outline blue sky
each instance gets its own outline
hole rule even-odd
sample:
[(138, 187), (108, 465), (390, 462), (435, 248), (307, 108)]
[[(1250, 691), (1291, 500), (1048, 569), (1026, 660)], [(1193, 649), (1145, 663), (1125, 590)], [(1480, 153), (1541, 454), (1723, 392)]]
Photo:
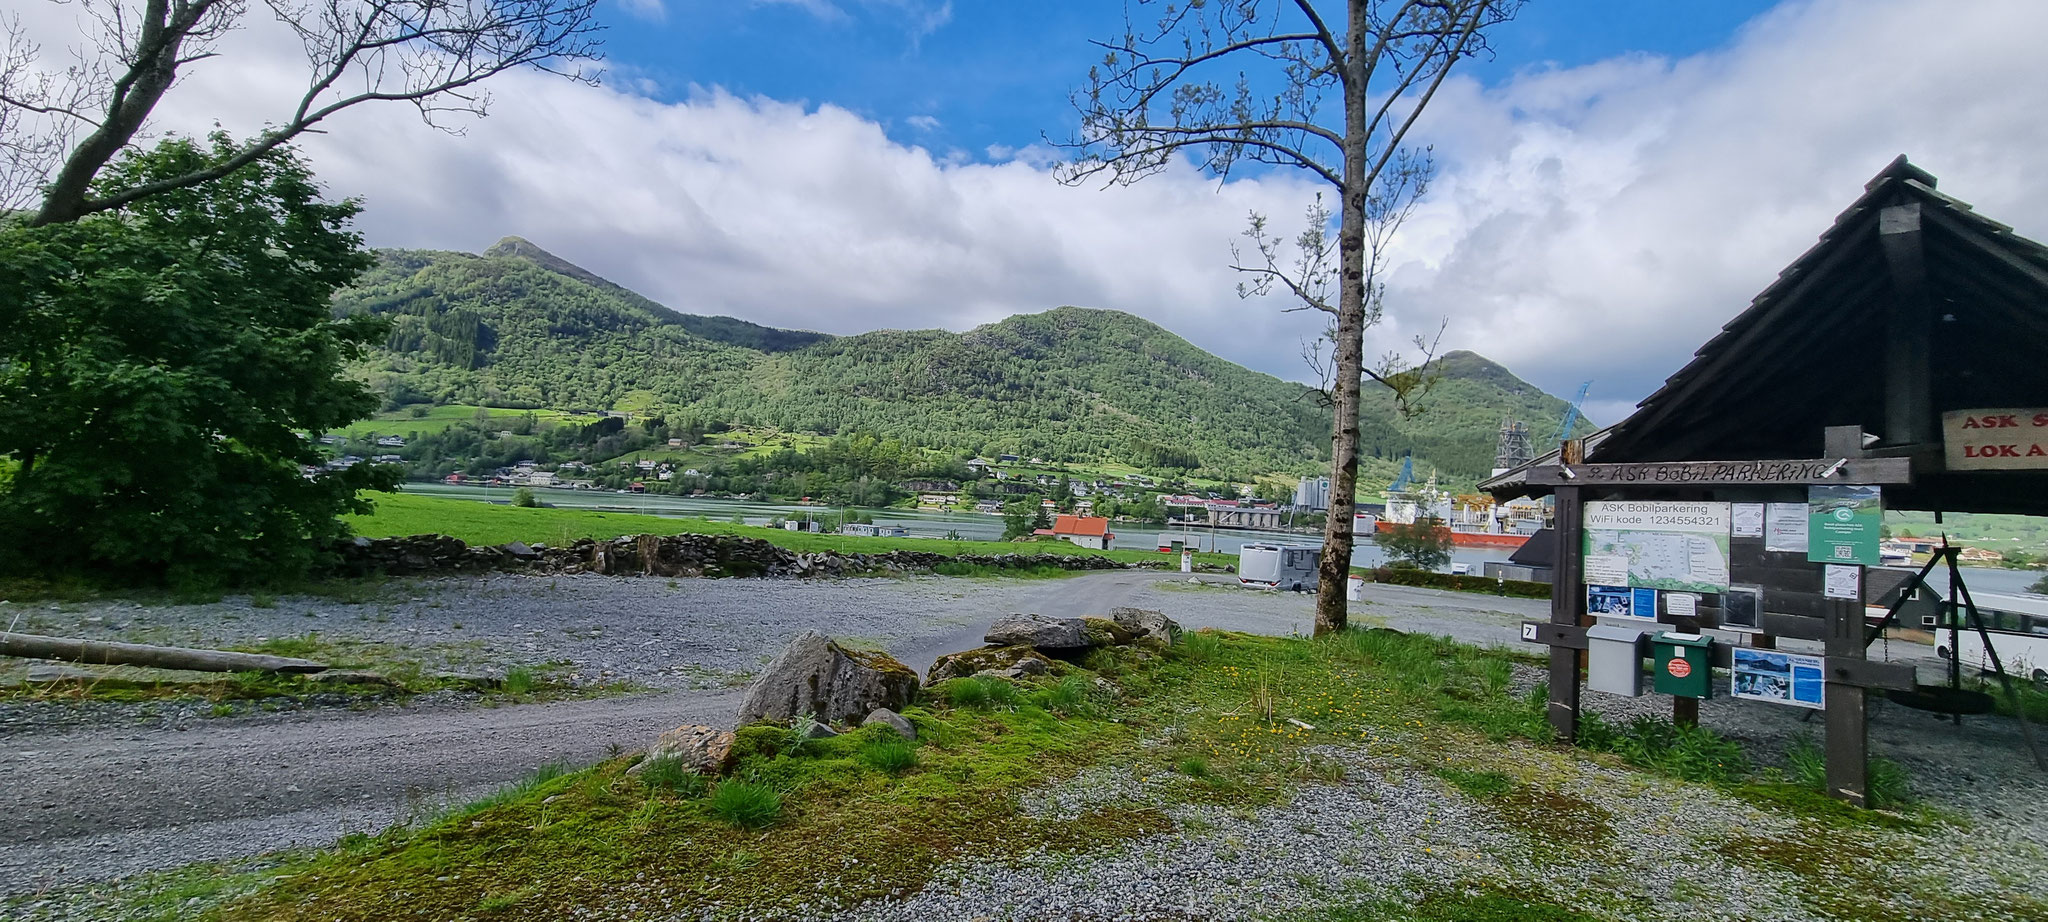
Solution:
[[(1121, 32), (1121, 3), (942, 0), (601, 0), (611, 63), (600, 87), (524, 71), (492, 79), (490, 117), (434, 129), (403, 104), (351, 109), (301, 146), (327, 189), (365, 203), (358, 225), (372, 245), (476, 252), (515, 234), (680, 311), (842, 334), (885, 329), (963, 329), (1069, 304), (1133, 312), (1247, 368), (1309, 381), (1301, 346), (1322, 332), (1314, 313), (1283, 313), (1284, 298), (1240, 300), (1230, 252), (1253, 213), (1291, 237), (1319, 188), (1298, 170), (1245, 171), (1222, 183), (1185, 163), (1129, 187), (1062, 187), (1040, 136), (1065, 137), (1076, 119), (1066, 98), (1100, 54), (1088, 40)], [(1940, 179), (1940, 188), (2034, 239), (2048, 238), (2048, 188), (2037, 163), (2048, 141), (2037, 88), (2048, 87), (2048, 4), (2035, 0), (1539, 0), (1494, 33), (1495, 59), (1461, 64), (1417, 127), (1439, 170), (1392, 247), (1384, 323), (1368, 333), (1368, 355), (1382, 355), (1443, 329), (1442, 348), (1477, 350), (1554, 395), (1594, 380), (1589, 416), (1616, 422), (1810, 246), (1879, 169), (1902, 152)], [(158, 111), (157, 131), (256, 130), (296, 104), (307, 70), (300, 45), (258, 6), (215, 56), (189, 69)], [(77, 4), (34, 3), (23, 10), (55, 67), (78, 40)]]
[[(989, 146), (1011, 149), (1067, 137), (1076, 120), (1067, 96), (1102, 53), (1089, 41), (1113, 38), (1123, 30), (1125, 6), (1112, 0), (1057, 0), (1035, 3), (929, 0), (685, 0), (605, 2), (608, 58), (625, 76), (652, 79), (657, 99), (683, 100), (696, 88), (716, 85), (739, 95), (839, 105), (881, 124), (894, 141), (985, 160)], [(1536, 0), (1496, 37), (1494, 56), (1461, 63), (1461, 72), (1491, 85), (1530, 69), (1571, 68), (1631, 53), (1682, 57), (1727, 44), (1742, 25), (1773, 4), (1755, 0)], [(1133, 4), (1129, 8), (1141, 23), (1158, 6)]]

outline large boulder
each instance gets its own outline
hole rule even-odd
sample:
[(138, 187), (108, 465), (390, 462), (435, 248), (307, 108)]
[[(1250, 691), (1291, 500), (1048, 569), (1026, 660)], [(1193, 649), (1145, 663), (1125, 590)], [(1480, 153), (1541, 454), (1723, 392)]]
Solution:
[(1181, 627), (1160, 611), (1121, 607), (1111, 610), (1110, 619), (1136, 636), (1140, 643), (1161, 648), (1169, 646), (1177, 640), (1181, 632)]
[(767, 667), (748, 692), (739, 711), (738, 722), (743, 725), (762, 720), (786, 721), (798, 714), (807, 713), (820, 721), (838, 723), (862, 718), (878, 707), (899, 710), (911, 703), (919, 684), (916, 672), (884, 653), (849, 650), (814, 630), (799, 634)]
[(966, 677), (989, 671), (1001, 673), (1013, 678), (1047, 674), (1057, 670), (1054, 662), (1028, 645), (1017, 644), (1001, 646), (991, 646), (943, 655), (934, 662), (926, 677), (926, 684), (930, 686), (950, 679)]
[(1079, 618), (1050, 618), (1035, 614), (1012, 614), (996, 620), (990, 627), (984, 637), (986, 643), (999, 646), (1022, 645), (1044, 650), (1077, 650), (1095, 645), (1088, 636), (1085, 622)]
[(700, 725), (685, 725), (661, 734), (647, 752), (646, 757), (629, 770), (629, 774), (636, 774), (648, 764), (666, 759), (674, 759), (697, 774), (718, 775), (730, 769), (735, 760), (733, 753), (734, 733)]

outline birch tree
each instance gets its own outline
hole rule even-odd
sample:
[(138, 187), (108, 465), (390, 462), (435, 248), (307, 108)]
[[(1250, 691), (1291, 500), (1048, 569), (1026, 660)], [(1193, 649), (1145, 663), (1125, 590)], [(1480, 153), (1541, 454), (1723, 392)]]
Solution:
[(1326, 396), (1333, 413), (1331, 495), (1319, 575), (1315, 634), (1341, 630), (1347, 623), (1345, 588), (1353, 546), (1361, 387), (1369, 379), (1405, 402), (1427, 378), (1428, 342), (1420, 368), (1388, 356), (1369, 368), (1363, 356), (1363, 333), (1383, 319), (1384, 271), (1395, 232), (1425, 189), (1434, 164), (1429, 150), (1411, 145), (1410, 133), (1457, 61), (1488, 52), (1487, 33), (1513, 17), (1521, 0), (1166, 0), (1140, 0), (1139, 7), (1157, 10), (1152, 22), (1140, 23), (1128, 16), (1123, 36), (1095, 43), (1106, 52), (1073, 99), (1082, 119), (1062, 181), (1131, 183), (1164, 170), (1183, 157), (1222, 179), (1250, 164), (1302, 170), (1326, 186), (1336, 214), (1318, 199), (1292, 246), (1271, 232), (1265, 216), (1252, 214), (1235, 267), (1249, 277), (1239, 292), (1249, 297), (1278, 289), (1292, 297), (1295, 309), (1327, 314), (1329, 355), (1310, 357), (1327, 371)]
[[(430, 124), (452, 129), (451, 116), (483, 115), (490, 99), (480, 84), (508, 70), (531, 67), (594, 83), (589, 64), (599, 58), (593, 0), (202, 0), (77, 0), (85, 33), (62, 67), (50, 62), (14, 16), (0, 23), (0, 208), (33, 208), (30, 226), (69, 222), (153, 196), (219, 179), (250, 164), (345, 109), (374, 101), (412, 104)], [(265, 11), (295, 36), (304, 54), (305, 85), (295, 102), (275, 114), (265, 129), (244, 140), (234, 155), (184, 174), (159, 177), (143, 186), (108, 188), (94, 184), (111, 162), (145, 136), (150, 116), (187, 71), (220, 54), (220, 41), (245, 26)]]

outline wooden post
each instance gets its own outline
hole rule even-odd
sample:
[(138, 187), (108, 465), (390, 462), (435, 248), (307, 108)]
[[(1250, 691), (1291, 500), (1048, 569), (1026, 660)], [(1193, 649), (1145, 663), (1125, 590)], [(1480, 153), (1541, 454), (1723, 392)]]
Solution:
[[(1824, 693), (1825, 743), (1825, 774), (1828, 794), (1860, 807), (1868, 806), (1868, 767), (1866, 693), (1863, 687), (1834, 681), (1831, 669)], [(1824, 610), (1827, 624), (1824, 645), (1827, 657), (1862, 659), (1866, 657), (1864, 605), (1862, 599), (1827, 599)], [(1863, 432), (1859, 426), (1828, 427), (1823, 433), (1826, 454), (1849, 459), (1863, 455)]]
[(1889, 445), (1909, 445), (1933, 442), (1940, 438), (1932, 396), (1934, 321), (1926, 274), (1920, 203), (1914, 202), (1882, 208), (1879, 213), (1879, 239), (1891, 275), (1892, 289), (1884, 314), (1885, 342), (1883, 373), (1885, 412), (1883, 436)]
[[(1580, 624), (1586, 595), (1582, 586), (1583, 562), (1583, 523), (1581, 487), (1561, 486), (1554, 490), (1554, 535), (1557, 543), (1554, 558), (1551, 623), (1555, 625), (1576, 626)], [(1550, 648), (1548, 718), (1559, 742), (1575, 742), (1580, 702), (1579, 651), (1553, 644)], [(1565, 465), (1583, 463), (1583, 446), (1577, 439), (1563, 443), (1560, 458)]]
[(1699, 699), (1680, 696), (1673, 696), (1673, 723), (1678, 726), (1697, 727), (1699, 723)]
[[(1862, 687), (1830, 681), (1825, 686), (1825, 771), (1828, 794), (1859, 806), (1868, 806), (1866, 692)], [(1826, 605), (1827, 622), (1826, 655), (1830, 657), (1864, 658), (1864, 619), (1862, 601), (1834, 599)]]

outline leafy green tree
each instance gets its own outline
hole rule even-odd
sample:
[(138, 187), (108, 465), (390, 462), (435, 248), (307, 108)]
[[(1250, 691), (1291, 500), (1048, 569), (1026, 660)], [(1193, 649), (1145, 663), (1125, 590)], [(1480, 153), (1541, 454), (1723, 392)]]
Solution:
[(1034, 530), (1046, 530), (1052, 528), (1052, 522), (1045, 506), (1040, 503), (1032, 503), (1034, 511), (1032, 526)]
[[(0, 567), (35, 572), (79, 570), (122, 579), (200, 584), (301, 571), (314, 560), (318, 542), (344, 534), (338, 513), (368, 510), (357, 491), (395, 486), (397, 471), (382, 464), (323, 470), (324, 455), (303, 433), (328, 431), (370, 414), (380, 402), (365, 386), (341, 375), (344, 364), (383, 336), (383, 323), (366, 318), (334, 318), (329, 298), (372, 262), (348, 224), (360, 209), (354, 201), (324, 202), (305, 165), (281, 148), (206, 183), (173, 189), (75, 221), (44, 225), (0, 224), (0, 453), (17, 471), (0, 492)], [(124, 157), (102, 175), (103, 195), (209, 169), (241, 150), (223, 133), (204, 141), (176, 138)]]
[(2044, 575), (2032, 584), (2027, 591), (2032, 593), (2043, 594), (2048, 594), (2048, 575)]
[(1451, 559), (1452, 538), (1448, 529), (1435, 517), (1426, 517), (1409, 524), (1394, 524), (1387, 530), (1374, 533), (1374, 541), (1390, 556), (1393, 566), (1435, 571), (1447, 565)]
[(1029, 535), (1033, 528), (1033, 508), (1036, 504), (1028, 501), (1020, 500), (1006, 504), (1003, 508), (1003, 517), (1005, 524), (1003, 539), (1010, 540)]
[(526, 508), (534, 508), (539, 507), (540, 503), (532, 490), (526, 487), (519, 487), (514, 491), (511, 501), (511, 506)]

